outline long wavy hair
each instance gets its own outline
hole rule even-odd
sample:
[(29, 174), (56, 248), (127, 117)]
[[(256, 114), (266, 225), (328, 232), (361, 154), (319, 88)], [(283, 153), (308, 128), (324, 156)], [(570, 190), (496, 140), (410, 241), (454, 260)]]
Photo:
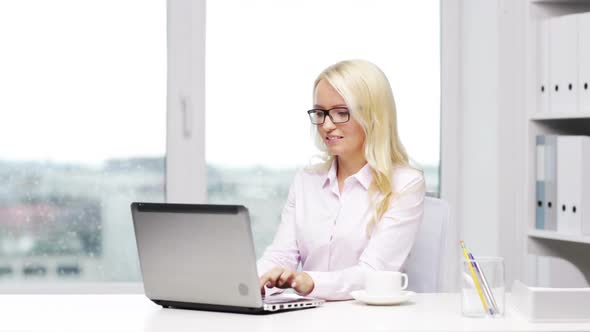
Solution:
[[(344, 99), (349, 109), (352, 118), (360, 124), (365, 132), (364, 155), (373, 172), (373, 180), (369, 188), (369, 194), (373, 215), (367, 226), (367, 234), (369, 237), (374, 227), (388, 209), (391, 201), (396, 194), (392, 189), (392, 179), (395, 166), (409, 166), (409, 159), (406, 151), (399, 138), (397, 126), (397, 120), (395, 102), (390, 84), (384, 73), (375, 65), (365, 60), (347, 60), (335, 64), (322, 71), (314, 82), (314, 96), (318, 83), (322, 80), (327, 81)], [(316, 146), (323, 153), (320, 157), (322, 162), (312, 167), (312, 169), (326, 171), (334, 160), (334, 156), (329, 154), (324, 141), (314, 126), (312, 132)]]

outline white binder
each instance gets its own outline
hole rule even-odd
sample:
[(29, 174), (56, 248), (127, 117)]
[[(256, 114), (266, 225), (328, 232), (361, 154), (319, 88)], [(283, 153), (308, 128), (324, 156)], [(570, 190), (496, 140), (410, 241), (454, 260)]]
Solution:
[(545, 160), (545, 185), (544, 187), (545, 191), (544, 220), (544, 230), (557, 230), (557, 184), (557, 135), (545, 135), (545, 155), (544, 153)]
[(535, 228), (543, 230), (546, 226), (545, 215), (546, 198), (545, 171), (546, 162), (545, 147), (546, 136), (542, 135), (538, 135), (536, 138), (536, 176), (535, 187), (536, 197), (535, 220)]
[(585, 114), (590, 114), (590, 13), (586, 13), (582, 14), (578, 14), (578, 40), (579, 54), (578, 58), (579, 64), (578, 77), (578, 97), (579, 111)]
[(557, 197), (558, 201), (557, 224), (557, 231), (561, 233), (576, 235), (582, 235), (582, 226), (590, 222), (590, 137), (586, 136), (559, 136), (557, 139)]
[(550, 37), (549, 44), (549, 77), (551, 87), (549, 100), (551, 113), (575, 113), (577, 110), (578, 96), (577, 92), (578, 78), (577, 72), (578, 68), (578, 15), (567, 15), (550, 19), (549, 33)]
[(536, 113), (545, 113), (549, 112), (549, 96), (550, 92), (549, 79), (549, 57), (550, 41), (549, 37), (550, 19), (540, 20), (537, 31), (537, 86), (536, 85), (537, 93), (537, 106)]

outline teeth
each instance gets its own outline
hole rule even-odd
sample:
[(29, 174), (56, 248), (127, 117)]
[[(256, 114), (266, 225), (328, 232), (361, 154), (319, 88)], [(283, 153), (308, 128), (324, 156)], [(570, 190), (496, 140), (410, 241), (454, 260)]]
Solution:
[(340, 139), (344, 137), (338, 136), (333, 136), (331, 137), (327, 137), (328, 140)]

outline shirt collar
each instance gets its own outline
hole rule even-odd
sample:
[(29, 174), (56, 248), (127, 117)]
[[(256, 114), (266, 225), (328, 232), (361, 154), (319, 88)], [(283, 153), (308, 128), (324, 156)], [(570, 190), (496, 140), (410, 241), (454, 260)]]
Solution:
[[(371, 166), (367, 163), (356, 173), (352, 177), (356, 178), (359, 183), (367, 190), (368, 190), (371, 182), (373, 178)], [(326, 174), (324, 179), (323, 186), (324, 187), (333, 182), (336, 181), (337, 165), (337, 160), (335, 157), (330, 168)]]
[(365, 189), (366, 190), (368, 190), (373, 178), (371, 166), (367, 163), (355, 174), (353, 175)]
[(325, 177), (323, 184), (323, 187), (327, 186), (328, 184), (333, 183), (336, 179), (337, 167), (336, 169), (337, 161), (335, 157), (333, 160), (330, 168), (326, 174)]

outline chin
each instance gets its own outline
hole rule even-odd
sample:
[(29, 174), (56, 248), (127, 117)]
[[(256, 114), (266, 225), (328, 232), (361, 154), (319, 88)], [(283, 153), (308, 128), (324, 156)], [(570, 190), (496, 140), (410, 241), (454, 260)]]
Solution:
[(342, 151), (341, 151), (338, 149), (328, 149), (329, 154), (334, 157), (338, 157), (338, 156), (342, 155)]

